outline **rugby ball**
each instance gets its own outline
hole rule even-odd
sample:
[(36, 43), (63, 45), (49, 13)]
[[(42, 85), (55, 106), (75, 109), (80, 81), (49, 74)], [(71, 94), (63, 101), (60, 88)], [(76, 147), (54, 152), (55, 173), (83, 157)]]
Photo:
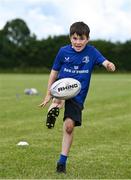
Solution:
[(77, 80), (73, 78), (62, 78), (62, 79), (55, 81), (52, 85), (50, 89), (51, 95), (56, 98), (65, 100), (68, 99), (75, 97), (80, 91), (81, 89), (81, 83)]
[(38, 93), (37, 89), (33, 88), (29, 89), (26, 88), (24, 91), (25, 94), (28, 95), (37, 95)]

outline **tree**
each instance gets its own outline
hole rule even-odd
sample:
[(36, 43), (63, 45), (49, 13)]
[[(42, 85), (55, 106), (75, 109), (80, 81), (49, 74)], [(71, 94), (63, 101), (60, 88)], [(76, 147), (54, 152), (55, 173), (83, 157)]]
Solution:
[(8, 21), (6, 24), (3, 29), (3, 32), (7, 40), (18, 46), (22, 46), (22, 45), (27, 43), (28, 41), (29, 36), (30, 38), (30, 31), (26, 24), (23, 20), (19, 19), (14, 19), (16, 20)]
[(30, 34), (30, 31), (26, 24), (23, 20), (19, 19), (15, 19), (6, 23), (6, 24), (2, 30), (0, 30), (0, 67), (5, 69), (6, 68), (16, 68), (28, 66), (28, 54), (30, 53), (28, 50), (28, 46), (30, 46), (36, 41), (36, 37), (33, 33), (33, 35)]

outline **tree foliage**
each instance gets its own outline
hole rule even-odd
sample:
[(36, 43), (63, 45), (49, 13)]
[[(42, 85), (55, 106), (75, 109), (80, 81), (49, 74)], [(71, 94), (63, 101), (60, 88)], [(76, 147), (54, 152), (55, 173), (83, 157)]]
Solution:
[(22, 46), (23, 45), (27, 42), (28, 42), (28, 38), (30, 37), (30, 31), (26, 24), (23, 20), (19, 19), (17, 19), (7, 22), (5, 26), (4, 25), (3, 33), (6, 39), (12, 43), (18, 46)]
[[(0, 70), (5, 71), (9, 68), (11, 72), (12, 71), (17, 68), (18, 70), (22, 69), (22, 70), (26, 69), (30, 70), (32, 67), (35, 71), (36, 67), (40, 72), (42, 68), (50, 69), (52, 66), (55, 57), (60, 47), (70, 43), (68, 35), (63, 35), (51, 37), (46, 38), (48, 39), (37, 40), (35, 35), (32, 35), (27, 25), (23, 20), (19, 19), (14, 19), (14, 20), (7, 22), (2, 30), (0, 30)], [(94, 46), (108, 59), (112, 61), (116, 64), (118, 72), (119, 71), (131, 71), (131, 40), (127, 41), (124, 43), (117, 42), (115, 43), (109, 41), (101, 40), (97, 40), (95, 41), (91, 41), (90, 44)]]

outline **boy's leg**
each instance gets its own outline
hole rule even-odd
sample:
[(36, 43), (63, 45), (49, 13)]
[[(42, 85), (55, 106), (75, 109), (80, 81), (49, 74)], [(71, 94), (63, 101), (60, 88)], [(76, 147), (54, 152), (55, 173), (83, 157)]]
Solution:
[(55, 124), (56, 118), (57, 116), (58, 118), (59, 113), (59, 109), (61, 109), (64, 105), (64, 100), (60, 100), (55, 98), (53, 98), (52, 103), (49, 108), (48, 111), (46, 123), (46, 126), (49, 128), (53, 128)]
[(70, 118), (66, 118), (63, 125), (63, 136), (62, 145), (62, 149), (61, 153), (60, 158), (57, 164), (57, 172), (60, 173), (65, 173), (66, 171), (66, 162), (68, 154), (70, 150), (71, 145), (73, 140), (73, 131), (75, 126), (75, 122)]
[(65, 100), (61, 100), (54, 98), (53, 97), (51, 105), (49, 106), (48, 113), (52, 108), (57, 107), (60, 109), (63, 108)]
[(75, 126), (75, 122), (70, 118), (66, 118), (63, 125), (63, 135), (62, 146), (62, 150), (61, 154), (66, 155), (64, 156), (68, 156), (69, 151), (73, 140), (73, 131)]
[(71, 99), (65, 101), (65, 109), (64, 116), (63, 121), (64, 119), (63, 130), (63, 136), (62, 145), (62, 149), (61, 153), (60, 158), (57, 164), (57, 172), (61, 172), (61, 173), (66, 171), (66, 163), (67, 157), (69, 153), (73, 139), (73, 131), (75, 126), (81, 126), (82, 116), (82, 109), (84, 108), (77, 103)]

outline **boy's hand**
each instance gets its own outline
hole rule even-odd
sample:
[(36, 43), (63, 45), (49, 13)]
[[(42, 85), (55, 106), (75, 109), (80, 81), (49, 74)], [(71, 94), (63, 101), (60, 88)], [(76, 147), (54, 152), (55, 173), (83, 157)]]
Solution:
[(115, 65), (111, 62), (109, 62), (106, 67), (107, 70), (113, 72), (115, 71)]
[(106, 59), (103, 63), (103, 65), (107, 70), (108, 71), (114, 72), (116, 68), (115, 69), (115, 65), (111, 62), (107, 60)]
[(39, 106), (40, 107), (45, 107), (47, 103), (51, 100), (52, 96), (51, 95), (47, 95), (43, 101)]

